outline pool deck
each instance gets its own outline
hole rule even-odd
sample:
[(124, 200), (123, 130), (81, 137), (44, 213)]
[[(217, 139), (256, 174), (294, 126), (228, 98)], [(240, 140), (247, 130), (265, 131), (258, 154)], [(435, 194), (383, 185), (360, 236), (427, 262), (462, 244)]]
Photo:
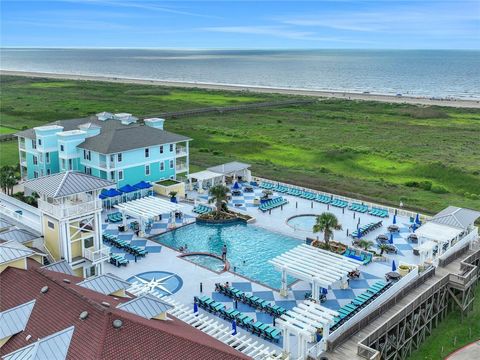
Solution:
[[(215, 283), (219, 282), (223, 283), (227, 282), (245, 292), (250, 292), (268, 301), (272, 302), (289, 310), (304, 300), (305, 293), (310, 290), (310, 284), (299, 280), (293, 284), (287, 298), (280, 296), (279, 292), (230, 272), (217, 273), (179, 257), (180, 253), (149, 238), (168, 231), (169, 216), (165, 214), (159, 222), (154, 223), (151, 230), (143, 237), (137, 237), (131, 230), (119, 233), (117, 224), (104, 223), (103, 228), (104, 232), (117, 235), (121, 239), (150, 251), (145, 258), (138, 258), (136, 263), (132, 255), (112, 246), (112, 252), (126, 257), (130, 262), (127, 266), (119, 268), (107, 263), (104, 272), (110, 272), (124, 279), (128, 279), (136, 275), (147, 272), (158, 271), (174, 273), (182, 279), (183, 283), (180, 289), (170, 296), (175, 300), (193, 308), (193, 296), (208, 295), (216, 301), (223, 303), (227, 308), (234, 306), (234, 301), (215, 291)], [(306, 237), (318, 237), (314, 233), (293, 228), (286, 223), (292, 216), (311, 214), (317, 215), (327, 211), (334, 213), (344, 228), (340, 231), (335, 231), (335, 240), (350, 245), (353, 239), (346, 234), (355, 230), (359, 221), (361, 225), (382, 220), (384, 226), (362, 237), (373, 242), (378, 234), (387, 233), (386, 227), (392, 223), (392, 216), (383, 219), (366, 214), (359, 214), (347, 209), (342, 209), (283, 194), (276, 194), (287, 199), (290, 203), (265, 214), (253, 205), (253, 199), (261, 194), (262, 189), (256, 188), (254, 194), (247, 194), (232, 198), (230, 205), (232, 209), (238, 209), (256, 218), (254, 225), (262, 228), (298, 239), (299, 245), (304, 242)], [(400, 251), (395, 255), (386, 255), (386, 262), (374, 262), (360, 268), (361, 274), (360, 279), (350, 280), (348, 289), (333, 288), (328, 291), (327, 299), (322, 305), (335, 310), (348, 303), (356, 296), (363, 292), (376, 281), (384, 280), (384, 275), (391, 270), (391, 261), (413, 264), (418, 263), (418, 257), (413, 256), (413, 245), (406, 240), (409, 233), (410, 218), (397, 216), (397, 224), (400, 228), (400, 233), (394, 235), (394, 243)], [(238, 303), (239, 310), (259, 321), (272, 324), (272, 317), (247, 305)], [(185, 224), (194, 222), (193, 205), (184, 204), (184, 220), (176, 220), (176, 226), (189, 226)], [(207, 195), (191, 192), (188, 197), (204, 203), (207, 201)], [(257, 341), (267, 343), (273, 348), (282, 346), (281, 342), (276, 345), (252, 335)], [(217, 316), (209, 315), (220, 322), (225, 322)], [(241, 334), (244, 330), (238, 328)], [(202, 283), (202, 292), (199, 290)]]

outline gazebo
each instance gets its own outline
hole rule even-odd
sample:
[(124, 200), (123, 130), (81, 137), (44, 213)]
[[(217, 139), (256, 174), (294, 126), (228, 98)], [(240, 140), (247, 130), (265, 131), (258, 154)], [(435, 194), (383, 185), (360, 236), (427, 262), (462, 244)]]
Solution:
[(322, 337), (321, 342), (322, 346), (321, 350), (326, 350), (325, 345), (330, 333), (330, 329), (334, 324), (334, 317), (339, 316), (338, 312), (334, 311), (309, 300), (307, 300), (293, 308), (276, 320), (276, 326), (282, 330), (283, 336), (283, 349), (284, 353), (290, 353), (290, 335), (295, 335), (297, 340), (297, 359), (305, 359), (307, 356), (307, 344), (316, 341), (317, 332), (321, 329), (322, 333)]
[(198, 184), (198, 191), (201, 192), (203, 191), (203, 184), (206, 183), (211, 186), (213, 186), (218, 183), (225, 183), (225, 176), (222, 174), (208, 170), (202, 171), (190, 174), (187, 177), (189, 184), (189, 191), (193, 190), (193, 181), (195, 180)]
[(364, 263), (353, 259), (308, 245), (302, 244), (268, 261), (281, 273), (281, 279), (282, 283), (280, 293), (283, 296), (287, 296), (288, 292), (287, 285), (287, 275), (291, 276), (310, 283), (312, 287), (312, 298), (318, 300), (320, 296), (320, 287), (327, 288), (336, 283), (340, 283), (343, 288), (347, 286), (348, 273), (358, 269)]
[(240, 178), (246, 181), (251, 181), (251, 172), (249, 169), (252, 165), (236, 161), (223, 164), (208, 168), (207, 170), (224, 175), (225, 177), (229, 177), (235, 180)]
[(184, 207), (178, 203), (174, 203), (157, 197), (149, 196), (113, 206), (116, 208), (122, 213), (123, 225), (127, 227), (126, 219), (127, 215), (135, 218), (139, 220), (141, 232), (145, 230), (145, 224), (156, 220), (163, 214), (169, 213), (171, 215), (177, 211), (181, 211)]

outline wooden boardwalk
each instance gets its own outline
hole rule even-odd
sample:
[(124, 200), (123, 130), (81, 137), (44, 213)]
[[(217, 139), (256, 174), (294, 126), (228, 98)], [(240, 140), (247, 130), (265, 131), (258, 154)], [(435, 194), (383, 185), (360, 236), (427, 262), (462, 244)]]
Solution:
[(330, 351), (324, 354), (329, 360), (356, 360), (365, 359), (357, 355), (358, 343), (388, 320), (427, 289), (449, 273), (458, 273), (460, 266), (460, 262), (469, 255), (473, 253), (473, 251), (469, 251), (458, 259), (457, 259), (444, 268), (438, 267), (436, 269), (435, 275), (426, 280), (425, 282), (408, 293), (403, 299), (399, 301), (387, 311), (351, 337), (332, 351)]

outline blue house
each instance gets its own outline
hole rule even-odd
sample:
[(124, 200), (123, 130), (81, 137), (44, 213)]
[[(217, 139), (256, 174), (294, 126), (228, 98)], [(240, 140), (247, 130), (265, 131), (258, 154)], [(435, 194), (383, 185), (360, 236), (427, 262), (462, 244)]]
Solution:
[(91, 117), (59, 121), (17, 133), (19, 150), (21, 175), (23, 179), (32, 179), (69, 170), (76, 170), (108, 180), (116, 182), (118, 187), (128, 184), (135, 184), (142, 180), (154, 182), (165, 179), (181, 179), (187, 176), (189, 171), (189, 144), (190, 138), (163, 130), (164, 119), (157, 118), (139, 119), (127, 113), (114, 114), (103, 112)]

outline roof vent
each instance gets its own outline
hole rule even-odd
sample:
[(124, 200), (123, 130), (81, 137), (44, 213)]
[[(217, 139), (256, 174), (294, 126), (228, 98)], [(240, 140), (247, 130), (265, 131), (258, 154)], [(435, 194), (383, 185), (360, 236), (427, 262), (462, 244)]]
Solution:
[(110, 307), (110, 303), (103, 301), (102, 300), (101, 304), (106, 307)]
[(117, 319), (113, 321), (113, 326), (116, 330), (117, 329), (121, 328), (123, 324), (122, 320), (118, 319)]
[(86, 311), (85, 311), (81, 312), (81, 313), (79, 317), (82, 320), (86, 320), (89, 315), (90, 314)]
[(45, 286), (41, 288), (41, 293), (45, 294), (46, 293), (48, 292), (49, 288), (48, 286)]
[(30, 335), (27, 335), (25, 339), (27, 341), (31, 339), (29, 338), (33, 337), (29, 334)]
[(71, 283), (72, 282), (68, 279), (63, 279), (63, 282), (67, 283)]

